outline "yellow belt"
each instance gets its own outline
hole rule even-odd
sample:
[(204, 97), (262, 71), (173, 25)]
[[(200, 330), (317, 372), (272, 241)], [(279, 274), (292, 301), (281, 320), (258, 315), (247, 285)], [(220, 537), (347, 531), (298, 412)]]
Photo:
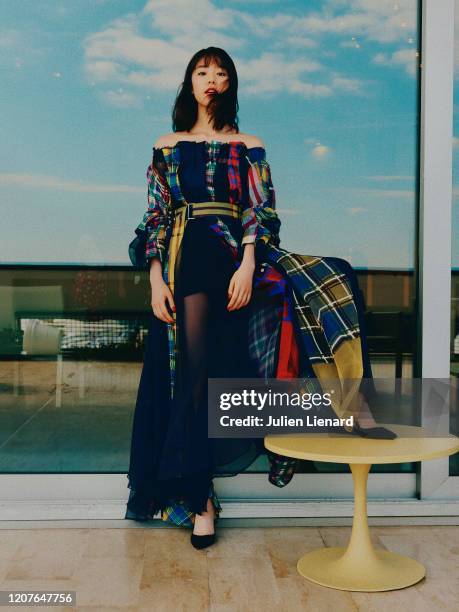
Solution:
[(183, 214), (183, 210), (187, 220), (192, 219), (197, 216), (214, 215), (228, 215), (234, 218), (240, 218), (240, 204), (227, 202), (209, 201), (207, 202), (199, 202), (197, 203), (189, 202), (174, 209), (176, 214), (179, 212)]
[[(173, 225), (168, 248), (168, 253), (166, 269), (166, 280), (169, 287), (175, 300), (175, 274), (178, 269), (180, 256), (180, 248), (185, 229), (187, 222), (197, 217), (216, 215), (222, 216), (226, 215), (236, 219), (241, 218), (240, 203), (235, 203), (212, 201), (207, 202), (189, 202), (174, 209), (173, 217)], [(176, 358), (177, 320), (177, 313), (173, 311), (172, 316), (175, 322), (167, 324), (168, 330), (170, 361), (171, 370), (175, 372)], [(174, 376), (171, 380), (172, 392), (174, 396)]]
[(235, 203), (212, 201), (207, 202), (187, 203), (174, 209), (174, 222), (169, 244), (168, 283), (171, 291), (174, 295), (175, 283), (175, 271), (177, 259), (186, 224), (188, 221), (198, 217), (212, 215), (226, 215), (236, 219), (241, 217), (240, 208), (240, 204)]

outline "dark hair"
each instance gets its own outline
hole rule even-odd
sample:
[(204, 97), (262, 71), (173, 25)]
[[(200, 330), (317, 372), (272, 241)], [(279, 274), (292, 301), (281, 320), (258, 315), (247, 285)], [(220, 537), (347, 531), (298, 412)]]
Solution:
[(196, 52), (190, 60), (186, 69), (184, 79), (181, 85), (173, 107), (172, 116), (173, 131), (187, 131), (191, 129), (197, 120), (197, 103), (192, 92), (192, 73), (201, 59), (207, 67), (213, 59), (218, 66), (226, 70), (229, 78), (229, 85), (227, 89), (217, 96), (212, 97), (209, 101), (207, 108), (209, 115), (212, 119), (213, 130), (221, 130), (227, 125), (239, 132), (237, 114), (239, 107), (237, 97), (238, 79), (236, 70), (233, 60), (223, 49), (215, 47), (208, 47)]

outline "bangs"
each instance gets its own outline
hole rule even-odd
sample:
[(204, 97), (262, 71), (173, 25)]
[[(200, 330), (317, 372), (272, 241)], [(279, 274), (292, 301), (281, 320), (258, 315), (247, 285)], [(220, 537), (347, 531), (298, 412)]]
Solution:
[(229, 72), (229, 68), (223, 58), (219, 55), (210, 53), (208, 54), (204, 54), (196, 61), (196, 66), (202, 62), (207, 67), (210, 63), (214, 62), (221, 68), (223, 68)]

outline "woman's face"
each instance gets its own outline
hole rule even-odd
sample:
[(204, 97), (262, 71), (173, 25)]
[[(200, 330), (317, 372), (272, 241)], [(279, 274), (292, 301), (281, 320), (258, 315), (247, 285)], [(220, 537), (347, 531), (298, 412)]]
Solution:
[(229, 78), (228, 73), (225, 69), (220, 67), (212, 60), (207, 67), (205, 66), (203, 60), (199, 60), (192, 74), (192, 90), (197, 103), (206, 107), (213, 95), (217, 95), (225, 90), (229, 87)]

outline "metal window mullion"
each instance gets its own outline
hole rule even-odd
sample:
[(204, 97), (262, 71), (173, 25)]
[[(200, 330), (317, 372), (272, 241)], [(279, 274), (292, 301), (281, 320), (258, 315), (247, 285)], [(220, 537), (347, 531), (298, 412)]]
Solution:
[[(434, 0), (422, 0), (421, 51), (421, 121), (420, 144), (420, 200), (418, 240), (419, 246), (418, 270), (419, 276), (419, 305), (418, 334), (420, 345), (422, 378), (436, 378), (449, 379), (450, 371), (451, 242), (452, 172), (453, 100), (454, 60), (454, 0), (443, 0), (440, 4)], [(422, 462), (418, 475), (418, 491), (421, 498), (428, 497), (449, 478), (449, 459)], [(449, 415), (444, 414), (440, 425), (443, 431), (449, 432)], [(424, 395), (422, 399), (422, 423), (424, 424), (427, 411), (427, 399)]]

